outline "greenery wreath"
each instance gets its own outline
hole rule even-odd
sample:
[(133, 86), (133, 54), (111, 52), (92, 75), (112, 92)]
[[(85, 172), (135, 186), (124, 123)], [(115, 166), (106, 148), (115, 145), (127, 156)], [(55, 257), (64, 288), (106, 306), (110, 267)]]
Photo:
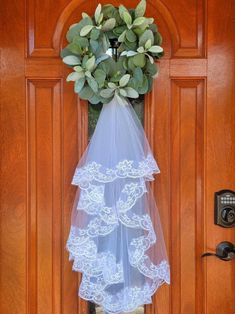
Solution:
[[(131, 98), (138, 98), (140, 94), (144, 94), (148, 92), (152, 89), (153, 78), (157, 75), (158, 71), (157, 64), (153, 61), (163, 56), (162, 39), (153, 18), (144, 17), (146, 9), (146, 0), (141, 0), (135, 9), (128, 9), (121, 5), (117, 8), (110, 4), (102, 6), (99, 3), (92, 18), (86, 13), (82, 13), (82, 20), (75, 24), (71, 25), (67, 33), (66, 37), (69, 43), (61, 52), (62, 61), (74, 70), (68, 75), (67, 81), (74, 81), (74, 91), (79, 94), (80, 98), (87, 100), (93, 104), (101, 103), (109, 103), (115, 94), (121, 96)], [(110, 54), (110, 50), (116, 50), (116, 58)]]

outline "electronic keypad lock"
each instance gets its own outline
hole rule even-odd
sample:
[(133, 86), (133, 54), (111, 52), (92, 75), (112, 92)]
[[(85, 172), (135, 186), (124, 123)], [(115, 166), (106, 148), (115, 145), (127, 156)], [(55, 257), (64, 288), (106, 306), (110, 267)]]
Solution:
[(227, 228), (234, 227), (235, 225), (235, 192), (230, 190), (222, 190), (215, 193), (215, 213), (214, 211), (215, 224)]

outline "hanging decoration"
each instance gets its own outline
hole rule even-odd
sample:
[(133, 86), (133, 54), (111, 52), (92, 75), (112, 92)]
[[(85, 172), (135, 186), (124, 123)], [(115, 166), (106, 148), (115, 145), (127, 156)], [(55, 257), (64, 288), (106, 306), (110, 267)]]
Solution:
[(153, 175), (160, 172), (149, 145), (143, 128), (129, 100), (151, 91), (153, 79), (157, 76), (158, 70), (155, 61), (163, 55), (162, 40), (153, 18), (145, 17), (146, 1), (141, 0), (135, 9), (128, 9), (121, 5), (117, 8), (110, 4), (102, 6), (98, 4), (93, 17), (83, 12), (81, 21), (70, 26), (67, 35), (68, 45), (60, 52), (64, 63), (73, 69), (66, 79), (74, 82), (74, 90), (79, 96), (93, 104), (103, 103), (103, 107), (93, 135), (87, 148), (77, 166), (71, 184), (78, 186), (73, 208), (70, 233), (66, 246), (73, 264), (73, 270), (83, 273), (79, 291), (79, 297), (101, 305), (106, 313), (114, 314), (133, 311), (140, 305), (151, 303), (151, 297), (162, 283), (170, 283), (170, 271), (160, 219), (149, 183), (154, 179)]

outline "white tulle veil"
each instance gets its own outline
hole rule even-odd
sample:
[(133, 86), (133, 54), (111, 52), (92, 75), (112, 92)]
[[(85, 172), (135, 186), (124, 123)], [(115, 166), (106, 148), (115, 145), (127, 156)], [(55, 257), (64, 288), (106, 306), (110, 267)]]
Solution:
[(76, 168), (72, 183), (78, 187), (72, 212), (71, 227), (67, 245), (71, 260), (73, 260), (73, 270), (83, 272), (79, 293), (80, 297), (95, 303), (101, 305), (106, 313), (114, 314), (133, 311), (140, 305), (151, 303), (151, 297), (161, 284), (170, 282), (170, 276), (169, 265), (159, 215), (150, 186), (150, 181), (154, 180), (153, 175), (160, 172), (150, 148), (142, 126), (134, 110), (128, 100), (115, 96), (111, 102), (103, 106), (95, 131), (88, 146)]

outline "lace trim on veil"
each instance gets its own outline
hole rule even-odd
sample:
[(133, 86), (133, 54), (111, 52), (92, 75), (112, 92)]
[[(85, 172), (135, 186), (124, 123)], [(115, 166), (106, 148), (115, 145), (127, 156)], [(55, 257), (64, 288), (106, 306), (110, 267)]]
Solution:
[(153, 181), (153, 173), (160, 173), (159, 168), (155, 160), (151, 154), (148, 154), (142, 161), (136, 162), (132, 160), (128, 160), (126, 159), (117, 163), (117, 165), (112, 168), (108, 168), (104, 167), (100, 164), (94, 161), (88, 163), (84, 166), (80, 168), (76, 167), (75, 173), (73, 177), (72, 184), (80, 186), (82, 188), (86, 188), (90, 182), (94, 181), (106, 183), (111, 182), (118, 178), (142, 178), (140, 177), (146, 178)]
[[(78, 271), (83, 273), (82, 280), (79, 291), (79, 296), (102, 306), (106, 313), (115, 314), (125, 311), (133, 311), (138, 305), (151, 303), (151, 297), (160, 285), (165, 282), (169, 284), (170, 280), (169, 264), (166, 260), (162, 260), (158, 265), (154, 265), (145, 253), (157, 240), (149, 214), (144, 214), (140, 215), (133, 212), (133, 208), (137, 202), (148, 190), (146, 187), (146, 181), (154, 180), (153, 173), (159, 173), (160, 171), (152, 155), (150, 153), (143, 161), (137, 162), (126, 160), (119, 162), (113, 169), (107, 168), (93, 161), (80, 168), (76, 169), (72, 182), (71, 183), (80, 187), (80, 195), (77, 207), (77, 211), (83, 211), (88, 215), (93, 217), (84, 229), (72, 225), (66, 247), (70, 254), (70, 260), (73, 260), (73, 270)], [(124, 282), (123, 266), (121, 262), (117, 262), (116, 257), (110, 252), (98, 252), (98, 248), (96, 242), (97, 237), (104, 237), (113, 232), (119, 225), (120, 224), (126, 227), (140, 229), (144, 231), (144, 235), (132, 239), (128, 245), (129, 264), (150, 280), (151, 284), (146, 283), (143, 287), (132, 286), (120, 289), (118, 293), (113, 296), (106, 290), (111, 284), (120, 284)], [(105, 202), (105, 183), (109, 183), (122, 178), (133, 178), (133, 182), (124, 184), (120, 192), (119, 198), (112, 207), (108, 206)]]

